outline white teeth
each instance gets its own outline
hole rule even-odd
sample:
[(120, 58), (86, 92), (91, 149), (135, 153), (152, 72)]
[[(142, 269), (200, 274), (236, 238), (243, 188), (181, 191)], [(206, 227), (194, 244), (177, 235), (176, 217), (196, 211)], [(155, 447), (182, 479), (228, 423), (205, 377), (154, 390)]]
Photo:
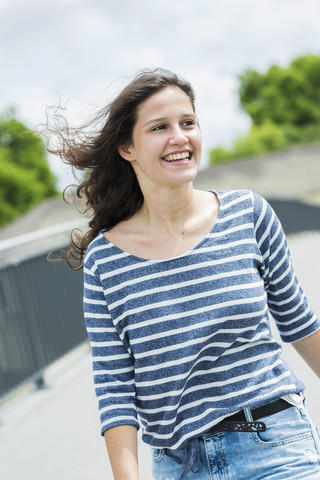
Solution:
[(163, 158), (167, 161), (171, 162), (183, 159), (189, 159), (190, 153), (188, 152), (183, 152), (185, 153), (180, 153), (169, 155)]

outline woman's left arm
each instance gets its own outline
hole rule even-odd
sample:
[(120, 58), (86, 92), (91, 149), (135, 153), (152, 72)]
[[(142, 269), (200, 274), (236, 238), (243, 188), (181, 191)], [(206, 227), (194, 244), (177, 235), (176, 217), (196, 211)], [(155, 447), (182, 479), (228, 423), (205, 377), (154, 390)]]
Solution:
[(318, 330), (306, 338), (297, 341), (292, 344), (296, 350), (311, 368), (316, 374), (320, 379), (320, 330)]
[(292, 265), (288, 245), (280, 221), (272, 208), (263, 198), (253, 193), (254, 219), (255, 233), (258, 249), (261, 255), (259, 270), (265, 286), (269, 310), (277, 325), (281, 338), (284, 342), (294, 344), (298, 351), (320, 377), (320, 334), (312, 335), (320, 329), (320, 320), (312, 310), (304, 293), (297, 279)]

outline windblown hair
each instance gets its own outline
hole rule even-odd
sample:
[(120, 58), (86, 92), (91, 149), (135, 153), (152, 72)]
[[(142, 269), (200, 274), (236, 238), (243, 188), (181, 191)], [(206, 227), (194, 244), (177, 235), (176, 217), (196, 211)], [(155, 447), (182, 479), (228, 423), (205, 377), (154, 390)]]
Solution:
[[(141, 71), (120, 93), (111, 103), (98, 114), (90, 124), (80, 128), (69, 128), (68, 124), (61, 115), (55, 116), (63, 119), (63, 126), (47, 128), (48, 134), (55, 134), (59, 144), (55, 146), (48, 146), (48, 151), (60, 156), (64, 162), (77, 169), (86, 171), (85, 179), (78, 186), (76, 191), (77, 197), (85, 200), (86, 212), (90, 211), (89, 229), (83, 236), (77, 229), (71, 232), (69, 246), (65, 254), (56, 260), (64, 259), (69, 266), (75, 270), (81, 269), (83, 265), (83, 260), (87, 247), (102, 229), (110, 228), (122, 221), (130, 218), (140, 209), (143, 203), (143, 196), (131, 163), (123, 159), (118, 152), (118, 146), (129, 146), (132, 142), (133, 131), (137, 118), (138, 107), (153, 94), (167, 87), (177, 87), (187, 94), (195, 111), (195, 96), (192, 86), (185, 80), (176, 74), (167, 70), (158, 69)], [(100, 125), (99, 131), (94, 131), (97, 125)]]

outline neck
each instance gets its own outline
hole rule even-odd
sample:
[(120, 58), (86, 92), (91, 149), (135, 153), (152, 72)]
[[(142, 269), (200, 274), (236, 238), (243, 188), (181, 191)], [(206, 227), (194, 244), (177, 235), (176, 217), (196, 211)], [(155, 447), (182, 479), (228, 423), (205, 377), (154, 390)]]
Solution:
[(144, 198), (144, 202), (138, 214), (141, 221), (149, 228), (155, 230), (174, 230), (182, 228), (185, 222), (195, 210), (196, 206), (196, 192), (193, 188), (192, 182), (191, 184), (177, 186), (172, 188), (167, 187), (149, 191), (143, 191)]

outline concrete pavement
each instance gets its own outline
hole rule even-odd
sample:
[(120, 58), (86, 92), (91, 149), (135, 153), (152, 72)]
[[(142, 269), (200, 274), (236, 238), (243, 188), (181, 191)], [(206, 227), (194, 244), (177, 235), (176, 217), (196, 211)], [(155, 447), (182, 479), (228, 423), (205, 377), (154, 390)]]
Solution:
[(234, 189), (249, 189), (267, 198), (297, 200), (313, 204), (320, 205), (320, 143), (316, 143), (305, 146), (298, 146), (282, 151), (267, 154), (257, 158), (249, 158), (220, 164), (200, 171), (195, 181), (195, 186), (202, 190), (219, 189), (225, 190)]
[[(49, 368), (46, 375), (47, 388), (39, 390), (25, 391), (4, 405), (0, 415), (0, 480), (109, 480), (113, 478), (103, 438), (99, 434), (100, 429), (97, 406), (91, 379), (91, 362), (89, 346), (85, 344)], [(148, 475), (150, 460), (149, 447), (140, 444), (141, 480), (150, 480)]]
[[(0, 480), (112, 480), (112, 475), (103, 440), (99, 434), (98, 412), (91, 379), (91, 361), (88, 345), (85, 344), (71, 354), (50, 367), (46, 373), (47, 388), (35, 391), (28, 389), (3, 404), (0, 415)], [(301, 282), (314, 309), (320, 314), (319, 276), (320, 266), (320, 233), (294, 235), (288, 239), (296, 271)], [(316, 424), (320, 426), (319, 399), (320, 395), (320, 381), (299, 357), (291, 345), (284, 345), (284, 357), (307, 386), (307, 406)], [(140, 442), (140, 460), (141, 480), (151, 480), (149, 448)]]

